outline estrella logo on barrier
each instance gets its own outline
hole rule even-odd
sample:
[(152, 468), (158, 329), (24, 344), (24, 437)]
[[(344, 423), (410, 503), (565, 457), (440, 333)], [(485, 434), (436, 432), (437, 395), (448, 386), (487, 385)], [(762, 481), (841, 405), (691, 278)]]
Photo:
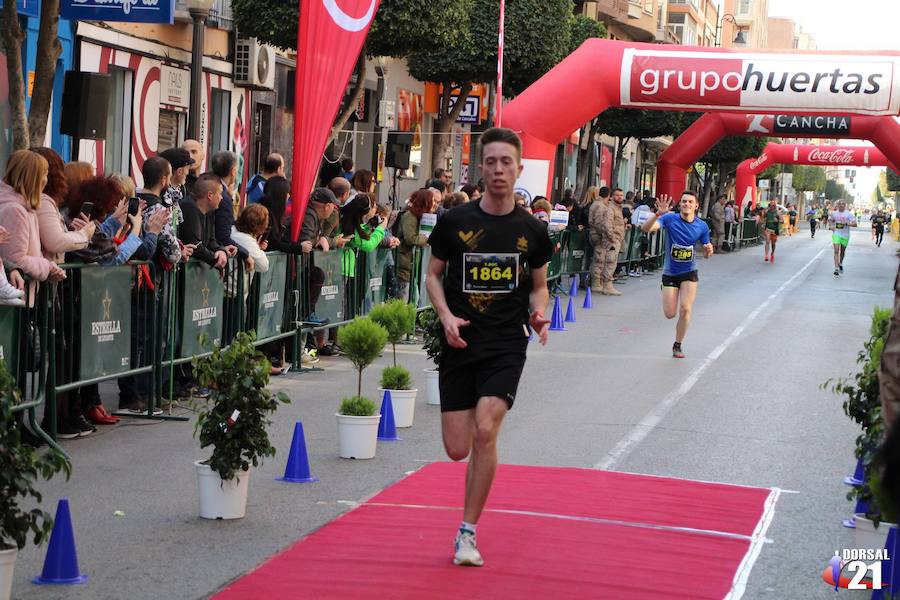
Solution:
[(889, 560), (888, 549), (845, 549), (840, 552), (836, 550), (822, 573), (822, 579), (836, 590), (840, 588), (851, 590), (879, 590), (890, 586), (882, 581), (882, 569), (883, 561)]

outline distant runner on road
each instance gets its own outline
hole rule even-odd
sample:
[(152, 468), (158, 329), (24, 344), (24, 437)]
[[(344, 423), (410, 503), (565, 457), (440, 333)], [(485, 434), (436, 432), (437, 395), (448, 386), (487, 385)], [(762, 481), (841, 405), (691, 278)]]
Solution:
[(811, 238), (815, 237), (816, 228), (818, 223), (818, 209), (815, 207), (811, 207), (807, 212), (807, 218), (810, 226)]
[(443, 442), (448, 456), (455, 462), (469, 457), (466, 481), (463, 519), (455, 541), (454, 564), (480, 566), (485, 563), (476, 546), (476, 526), (488, 497), (497, 467), (497, 439), (503, 418), (513, 405), (525, 363), (530, 325), (544, 345), (547, 340), (549, 321), (542, 315), (549, 301), (546, 269), (554, 250), (546, 226), (521, 207), (515, 206), (514, 185), (522, 171), (520, 138), (511, 130), (493, 127), (481, 135), (482, 172), (487, 186), (481, 199), (461, 205), (443, 215), (428, 238), (433, 251), (426, 282), (432, 304), (442, 324), (446, 342), (440, 362), (440, 394)]
[(846, 210), (846, 203), (840, 200), (837, 205), (837, 210), (832, 210), (829, 214), (828, 220), (829, 226), (832, 232), (832, 240), (834, 252), (834, 259), (835, 269), (833, 274), (837, 278), (844, 270), (843, 263), (850, 237), (850, 227), (857, 227), (857, 222), (856, 218), (852, 212)]
[(682, 344), (690, 322), (692, 307), (696, 297), (699, 278), (694, 254), (696, 242), (702, 243), (705, 257), (709, 258), (715, 250), (710, 242), (710, 232), (706, 223), (697, 217), (698, 201), (694, 192), (684, 191), (679, 204), (679, 213), (671, 213), (672, 203), (667, 195), (661, 195), (657, 204), (657, 212), (642, 225), (642, 231), (649, 233), (663, 228), (667, 231), (664, 269), (662, 277), (662, 294), (663, 308), (666, 318), (671, 319), (678, 315), (675, 340), (672, 350), (673, 358), (684, 358)]
[(764, 261), (775, 263), (775, 249), (783, 218), (774, 201), (770, 201), (766, 210), (763, 214), (765, 244), (764, 249), (765, 256)]
[(883, 210), (879, 209), (871, 218), (872, 224), (873, 236), (876, 246), (880, 247), (883, 240), (885, 228), (888, 220)]

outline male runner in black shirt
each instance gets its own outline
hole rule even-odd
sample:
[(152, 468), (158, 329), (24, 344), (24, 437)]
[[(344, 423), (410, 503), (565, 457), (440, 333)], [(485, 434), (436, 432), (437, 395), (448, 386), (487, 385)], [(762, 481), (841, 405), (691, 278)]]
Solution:
[(453, 461), (469, 457), (463, 519), (455, 543), (454, 564), (481, 566), (484, 562), (476, 547), (475, 528), (488, 496), (497, 467), (497, 439), (502, 420), (513, 404), (526, 357), (530, 325), (545, 345), (549, 322), (542, 314), (548, 304), (547, 265), (554, 251), (546, 227), (515, 202), (514, 185), (521, 171), (521, 141), (511, 129), (494, 128), (482, 133), (482, 170), (487, 187), (482, 198), (449, 211), (439, 220), (428, 241), (433, 251), (426, 282), (431, 301), (442, 323), (445, 340), (440, 366), (440, 381), (443, 441), (447, 454)]

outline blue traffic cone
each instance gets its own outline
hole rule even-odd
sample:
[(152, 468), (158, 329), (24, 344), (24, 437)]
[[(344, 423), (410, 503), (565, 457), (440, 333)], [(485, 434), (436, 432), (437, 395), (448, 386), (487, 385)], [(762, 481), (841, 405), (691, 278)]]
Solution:
[(845, 477), (843, 481), (845, 485), (854, 486), (861, 486), (864, 482), (865, 473), (863, 459), (859, 458), (853, 475)]
[(571, 281), (569, 293), (570, 298), (577, 297), (579, 281), (577, 273), (571, 277)]
[(46, 584), (77, 584), (86, 582), (88, 577), (80, 573), (68, 500), (67, 498), (60, 498), (44, 564), (41, 575), (33, 579), (33, 583), (41, 585)]
[(550, 331), (565, 331), (565, 329), (559, 296), (556, 296), (554, 302), (554, 306), (551, 319)]
[(858, 499), (855, 506), (854, 511), (854, 516), (843, 520), (842, 523), (845, 528), (856, 529), (855, 516), (857, 514), (865, 514), (869, 512), (869, 507), (868, 503), (861, 499)]
[(385, 390), (381, 407), (381, 418), (379, 422), (378, 434), (377, 439), (380, 441), (399, 441), (402, 439), (397, 436), (394, 414), (392, 404), (390, 391)]
[[(886, 600), (893, 597), (893, 591), (900, 583), (900, 562), (894, 553), (898, 550), (900, 546), (898, 538), (898, 528), (894, 526), (889, 529), (885, 545), (887, 558), (881, 562), (881, 570), (882, 574), (881, 589), (874, 589), (870, 600)], [(887, 594), (883, 593), (885, 588), (888, 590)]]
[(567, 307), (566, 315), (565, 318), (565, 322), (576, 322), (575, 307), (574, 299), (570, 296)]
[(590, 286), (588, 286), (585, 291), (585, 297), (582, 308), (585, 309), (593, 309), (592, 300), (592, 294)]
[(297, 421), (295, 425), (290, 452), (283, 477), (275, 478), (279, 481), (294, 483), (308, 483), (318, 481), (318, 478), (312, 476), (311, 473), (302, 422)]

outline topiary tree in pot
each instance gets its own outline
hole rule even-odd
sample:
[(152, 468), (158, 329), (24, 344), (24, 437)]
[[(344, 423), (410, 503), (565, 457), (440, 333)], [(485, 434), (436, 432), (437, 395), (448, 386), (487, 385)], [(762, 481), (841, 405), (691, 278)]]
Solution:
[(392, 343), (393, 355), (393, 366), (388, 366), (383, 370), (380, 383), (382, 390), (390, 390), (394, 411), (396, 427), (409, 427), (413, 426), (415, 404), (417, 389), (413, 389), (410, 372), (404, 367), (397, 365), (396, 352), (396, 345), (401, 342), (403, 338), (414, 330), (416, 319), (416, 311), (415, 306), (398, 299), (394, 299), (374, 307), (369, 316), (377, 323), (383, 326), (388, 334), (388, 342)]
[(338, 330), (338, 342), (344, 354), (353, 363), (358, 373), (357, 396), (343, 399), (336, 415), (341, 458), (353, 458), (366, 459), (375, 457), (378, 427), (381, 415), (375, 415), (375, 404), (370, 400), (362, 396), (362, 374), (365, 368), (373, 362), (384, 347), (388, 338), (388, 331), (368, 317), (358, 317)]
[[(194, 431), (204, 449), (212, 445), (213, 451), (209, 459), (195, 463), (202, 481), (210, 484), (214, 503), (217, 486), (222, 493), (230, 491), (243, 495), (243, 502), (231, 506), (236, 510), (210, 508), (214, 514), (211, 518), (236, 518), (243, 517), (250, 466), (258, 467), (264, 458), (275, 456), (275, 450), (268, 437), (267, 427), (272, 424), (269, 418), (280, 405), (289, 403), (290, 399), (282, 391), (274, 395), (268, 388), (271, 365), (263, 353), (255, 347), (255, 333), (240, 332), (226, 348), (215, 346), (209, 356), (194, 359), (194, 372), (199, 384), (210, 389), (210, 397), (206, 403), (197, 403), (198, 413)], [(201, 497), (201, 516), (209, 516), (210, 512), (204, 510), (204, 501)], [(201, 496), (205, 494), (205, 487), (201, 482)]]
[(43, 453), (39, 453), (22, 439), (22, 429), (13, 412), (13, 408), (22, 402), (13, 377), (7, 369), (4, 359), (0, 358), (0, 597), (9, 598), (16, 553), (26, 545), (30, 534), (34, 544), (39, 545), (49, 537), (53, 526), (53, 516), (37, 508), (26, 510), (19, 505), (24, 502), (41, 504), (43, 495), (35, 488), (35, 482), (40, 478), (47, 480), (59, 472), (64, 472), (68, 480), (71, 473), (71, 463), (61, 452), (52, 448)]

